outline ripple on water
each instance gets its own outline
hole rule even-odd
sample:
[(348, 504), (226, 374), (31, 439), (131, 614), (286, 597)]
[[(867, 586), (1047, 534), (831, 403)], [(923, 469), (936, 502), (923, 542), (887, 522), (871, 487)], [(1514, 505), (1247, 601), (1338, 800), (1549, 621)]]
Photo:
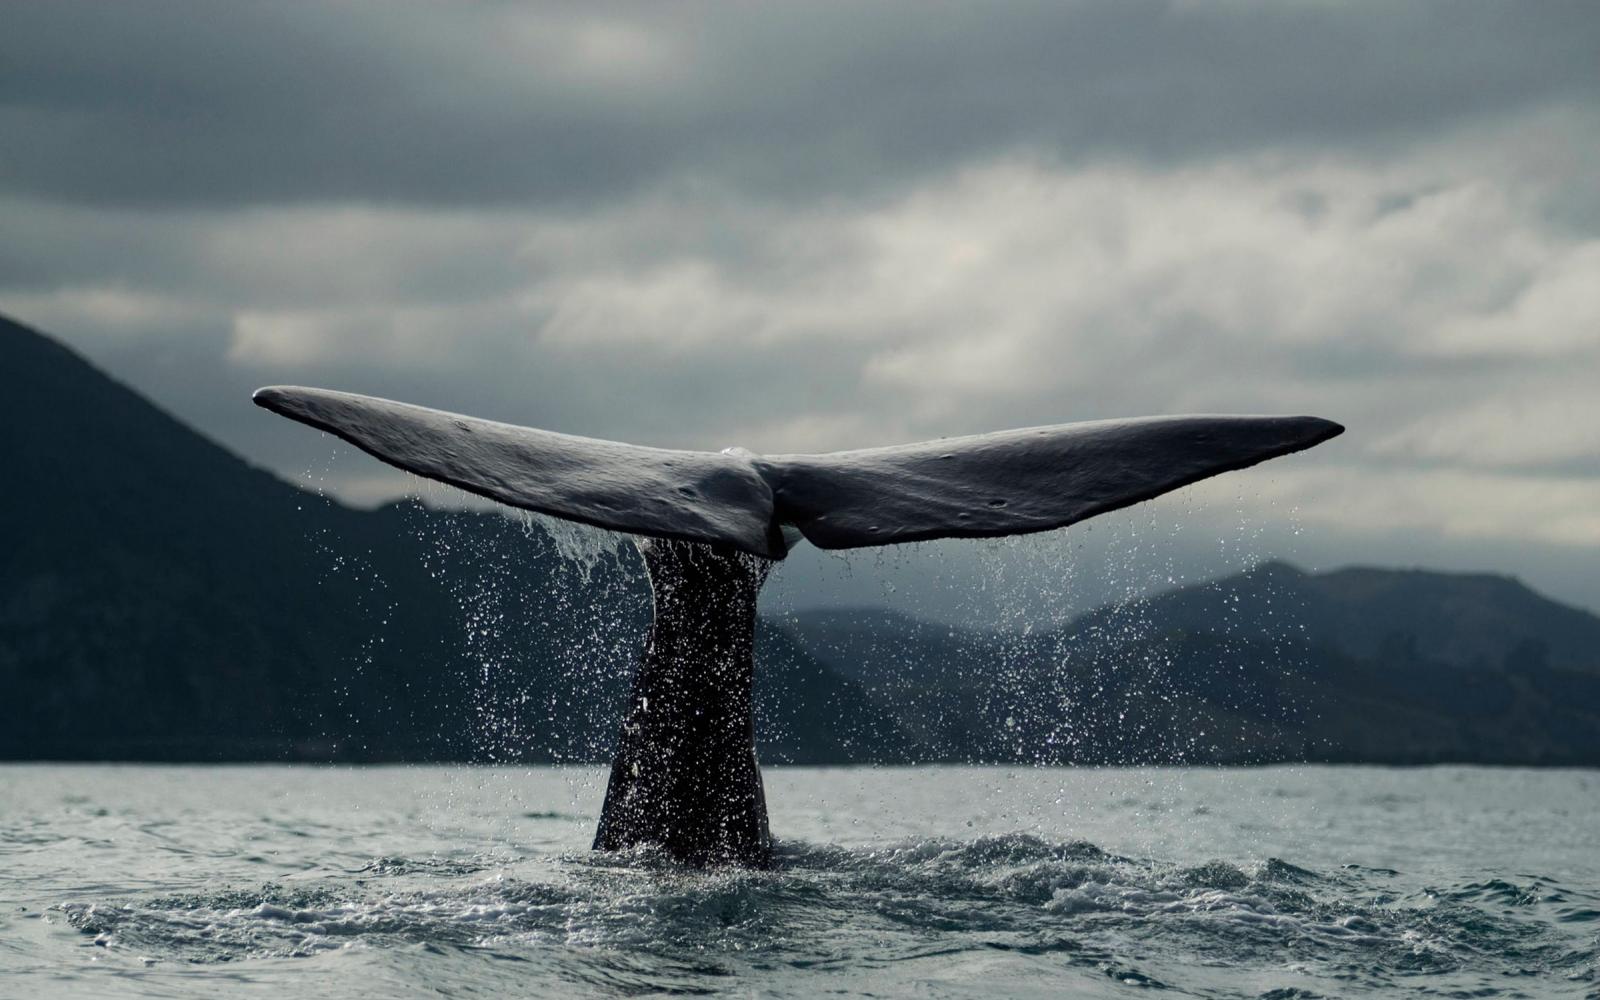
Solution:
[(1288, 998), (1396, 988), (1428, 975), (1430, 988), (1492, 994), (1530, 976), (1556, 976), (1578, 986), (1594, 973), (1599, 906), (1596, 897), (1540, 876), (1408, 891), (1393, 870), (1346, 868), (1324, 874), (1275, 859), (1245, 866), (1219, 860), (1187, 867), (1114, 855), (1088, 843), (1050, 843), (1023, 834), (966, 841), (923, 840), (864, 850), (786, 842), (772, 871), (682, 869), (649, 849), (615, 855), (582, 853), (517, 861), (378, 858), (352, 872), (319, 874), (252, 888), (62, 905), (68, 923), (106, 948), (168, 961), (206, 964), (409, 945), (476, 950), (518, 961), (561, 948), (568, 976), (613, 986), (667, 974), (682, 990), (717, 989), (716, 980), (750, 969), (870, 969), (905, 962), (927, 969), (1008, 953), (1127, 986), (1175, 986), (1205, 993), (1245, 967), (1287, 983), (1261, 995)]

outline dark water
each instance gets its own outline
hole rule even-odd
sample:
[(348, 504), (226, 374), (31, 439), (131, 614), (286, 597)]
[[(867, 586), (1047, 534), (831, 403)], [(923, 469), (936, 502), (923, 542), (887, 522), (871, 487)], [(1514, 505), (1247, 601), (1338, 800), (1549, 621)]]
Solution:
[(776, 871), (685, 871), (648, 854), (604, 857), (585, 851), (600, 791), (594, 769), (9, 767), (0, 771), (0, 996), (549, 997), (583, 995), (724, 994), (736, 996), (1126, 996), (1145, 990), (1204, 997), (1600, 996), (1600, 772), (1483, 769), (1281, 768), (1242, 770), (774, 769), (767, 775), (775, 831), (785, 838)]

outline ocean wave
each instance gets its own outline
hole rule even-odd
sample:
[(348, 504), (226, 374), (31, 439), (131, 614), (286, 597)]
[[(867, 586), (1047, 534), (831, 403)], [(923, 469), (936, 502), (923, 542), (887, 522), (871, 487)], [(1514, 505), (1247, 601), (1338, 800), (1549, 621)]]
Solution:
[(1051, 843), (1025, 834), (964, 840), (917, 840), (864, 849), (786, 841), (771, 871), (683, 869), (656, 851), (455, 859), (378, 857), (355, 871), (323, 872), (261, 886), (192, 894), (61, 904), (67, 922), (108, 950), (160, 961), (203, 964), (307, 956), (333, 950), (411, 946), (489, 950), (514, 957), (552, 946), (583, 951), (610, 976), (641, 955), (719, 976), (744, 967), (870, 965), (1003, 951), (1046, 957), (1126, 985), (1182, 985), (1202, 992), (1211, 970), (1246, 964), (1281, 969), (1294, 984), (1275, 988), (1282, 997), (1396, 988), (1425, 974), (1435, 990), (1449, 983), (1473, 991), (1538, 974), (1581, 985), (1595, 974), (1600, 903), (1595, 895), (1541, 876), (1426, 887), (1391, 870), (1347, 868), (1321, 872), (1278, 859), (1184, 865), (1116, 855), (1088, 842)]

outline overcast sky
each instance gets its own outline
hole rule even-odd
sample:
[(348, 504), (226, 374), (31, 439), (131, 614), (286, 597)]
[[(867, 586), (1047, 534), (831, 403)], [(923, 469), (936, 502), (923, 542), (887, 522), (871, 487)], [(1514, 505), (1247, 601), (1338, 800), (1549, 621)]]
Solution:
[(1076, 419), (1174, 412), (1313, 412), (1348, 424), (1336, 442), (1190, 492), (1162, 515), (1204, 507), (1180, 551), (1206, 551), (1223, 531), (1314, 565), (1415, 564), (1512, 572), (1562, 598), (1600, 608), (1600, 3), (1591, 2), (1170, 2), (898, 4), (118, 3), (7, 0), (0, 32), (0, 310), (60, 337), (214, 438), (290, 478), (321, 469), (326, 487), (365, 503), (413, 489), (402, 476), (247, 405), (252, 387), (288, 382), (349, 389), (569, 432), (672, 447), (825, 450)]

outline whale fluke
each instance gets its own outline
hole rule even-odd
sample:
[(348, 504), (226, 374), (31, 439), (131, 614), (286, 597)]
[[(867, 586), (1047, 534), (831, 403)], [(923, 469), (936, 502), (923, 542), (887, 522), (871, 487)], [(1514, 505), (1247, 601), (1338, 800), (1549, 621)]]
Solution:
[(1049, 531), (1152, 498), (1215, 475), (1309, 448), (1341, 433), (1344, 427), (1314, 416), (1158, 416), (1146, 418), (1062, 424), (833, 454), (784, 454), (756, 460), (776, 498), (778, 516), (820, 549), (848, 549), (938, 538), (978, 538)]
[(391, 465), (509, 505), (613, 530), (695, 542), (722, 543), (767, 558), (782, 558), (786, 551), (782, 537), (773, 524), (771, 489), (746, 458), (732, 454), (657, 449), (516, 426), (358, 394), (302, 387), (269, 387), (256, 390), (252, 401), (266, 409), (336, 435)]
[(1208, 416), (1155, 417), (1062, 424), (880, 448), (824, 454), (763, 457), (755, 461), (774, 491), (778, 517), (820, 548), (841, 549), (951, 537), (993, 537), (1051, 530), (1149, 499), (1215, 475), (1309, 448), (1342, 432), (1342, 425), (1316, 417)]
[(739, 450), (716, 453), (649, 448), (510, 425), (383, 399), (320, 389), (269, 386), (254, 393), (254, 401), (267, 409), (337, 435), (387, 463), (507, 504), (601, 527), (660, 538), (725, 545), (763, 558), (780, 559), (788, 553), (782, 529), (789, 525), (822, 549), (841, 549), (950, 537), (987, 537), (1052, 530), (1162, 494), (1208, 477), (1314, 446), (1342, 432), (1341, 425), (1312, 416), (1178, 416), (1063, 424), (897, 446), (817, 455), (760, 456)]

